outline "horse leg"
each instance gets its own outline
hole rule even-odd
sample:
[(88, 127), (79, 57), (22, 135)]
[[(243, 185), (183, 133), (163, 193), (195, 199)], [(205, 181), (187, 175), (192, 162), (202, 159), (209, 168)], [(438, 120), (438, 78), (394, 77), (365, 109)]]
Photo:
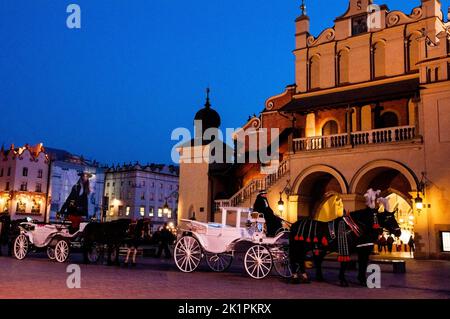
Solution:
[(107, 247), (107, 264), (108, 266), (112, 266), (113, 263), (112, 262), (111, 257), (113, 248), (111, 244), (108, 244)]
[(362, 286), (367, 286), (367, 278), (366, 276), (369, 259), (370, 254), (373, 248), (372, 246), (367, 246), (369, 247), (363, 247), (357, 248), (358, 258), (358, 280)]
[(132, 248), (128, 248), (127, 251), (127, 253), (124, 264), (127, 265), (128, 265), (130, 256), (131, 254)]
[(316, 280), (320, 282), (323, 282), (324, 280), (322, 269), (322, 265), (324, 258), (326, 254), (324, 251), (320, 251), (320, 253), (321, 254), (317, 255), (314, 254), (313, 260), (314, 258), (314, 265), (316, 269)]
[(339, 274), (340, 286), (343, 287), (348, 287), (349, 285), (346, 279), (345, 274), (348, 264), (348, 262), (341, 262), (340, 265), (340, 270)]
[(89, 264), (88, 252), (92, 249), (92, 245), (90, 243), (86, 243), (86, 241), (83, 246), (82, 253), (83, 251), (83, 260), (84, 264)]
[(134, 248), (133, 250), (133, 254), (132, 265), (135, 266), (136, 264), (137, 248)]

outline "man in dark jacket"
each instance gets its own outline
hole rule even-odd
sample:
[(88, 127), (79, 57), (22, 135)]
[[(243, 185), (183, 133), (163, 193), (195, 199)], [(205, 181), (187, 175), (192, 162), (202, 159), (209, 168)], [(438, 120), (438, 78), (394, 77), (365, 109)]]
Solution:
[(158, 251), (156, 257), (160, 258), (162, 254), (163, 249), (164, 250), (165, 258), (168, 258), (167, 259), (171, 257), (171, 253), (169, 247), (169, 245), (173, 243), (175, 237), (169, 229), (167, 223), (165, 223), (163, 227), (159, 232), (157, 239), (159, 243), (159, 246)]
[(282, 219), (275, 215), (268, 202), (267, 197), (267, 191), (261, 191), (257, 197), (254, 204), (253, 211), (263, 214), (266, 221), (267, 233), (267, 237), (275, 237), (277, 231), (282, 228)]

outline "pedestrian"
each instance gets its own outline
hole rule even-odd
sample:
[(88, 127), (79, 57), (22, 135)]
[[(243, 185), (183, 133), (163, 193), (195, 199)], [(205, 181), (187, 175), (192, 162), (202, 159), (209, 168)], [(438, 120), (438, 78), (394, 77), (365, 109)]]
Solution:
[(410, 255), (412, 256), (415, 251), (415, 244), (413, 236), (411, 234), (409, 241), (408, 240), (408, 245), (410, 249)]
[(387, 240), (387, 246), (389, 253), (392, 253), (394, 241), (394, 237), (393, 239), (392, 235), (390, 235)]
[(167, 259), (171, 258), (171, 254), (170, 250), (169, 245), (172, 244), (175, 239), (175, 237), (169, 229), (167, 223), (165, 223), (163, 227), (159, 232), (158, 236), (159, 246), (158, 251), (156, 257), (158, 258), (162, 257), (161, 256), (164, 249), (165, 258)]

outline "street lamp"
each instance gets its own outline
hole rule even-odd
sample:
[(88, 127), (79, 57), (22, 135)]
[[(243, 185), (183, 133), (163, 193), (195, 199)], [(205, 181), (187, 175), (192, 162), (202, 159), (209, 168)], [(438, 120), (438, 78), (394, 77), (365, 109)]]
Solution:
[(282, 198), (282, 192), (280, 192), (280, 200), (278, 202), (278, 209), (282, 215), (282, 212), (283, 214), (285, 208), (284, 205), (285, 204)]
[(166, 215), (168, 215), (170, 210), (167, 200), (166, 200), (164, 205), (163, 208), (163, 213)]
[(416, 196), (415, 203), (416, 209), (420, 211), (423, 210), (424, 205), (423, 204), (423, 200), (420, 196), (418, 192), (417, 194), (417, 198)]

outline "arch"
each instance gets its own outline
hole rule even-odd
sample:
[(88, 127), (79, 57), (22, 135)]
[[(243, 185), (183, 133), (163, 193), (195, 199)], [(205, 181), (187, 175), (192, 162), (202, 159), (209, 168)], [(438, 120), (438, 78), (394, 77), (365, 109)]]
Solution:
[(322, 136), (327, 136), (339, 134), (339, 125), (337, 120), (333, 119), (329, 119), (325, 121), (324, 121), (321, 128), (321, 132)]
[(408, 51), (408, 70), (409, 72), (418, 70), (418, 68), (419, 68), (417, 64), (419, 61), (420, 44), (419, 39), (423, 35), (418, 31), (414, 31), (409, 35), (407, 39)]
[(363, 194), (367, 189), (367, 184), (371, 181), (367, 180), (374, 174), (382, 172), (384, 170), (394, 170), (400, 173), (406, 180), (409, 184), (411, 191), (417, 191), (419, 181), (413, 171), (403, 164), (395, 161), (389, 160), (377, 160), (367, 164), (360, 169), (355, 175), (352, 180), (350, 184), (350, 192), (354, 194)]
[(340, 85), (344, 84), (349, 83), (349, 69), (350, 67), (349, 48), (346, 47), (339, 51), (337, 58), (338, 60), (338, 84)]
[(386, 45), (385, 41), (381, 40), (380, 40), (373, 45), (373, 65), (374, 73), (373, 73), (375, 78), (380, 78), (386, 76)]
[(309, 59), (309, 70), (310, 70), (309, 74), (310, 80), (310, 89), (316, 89), (320, 88), (320, 69), (321, 71), (320, 64), (320, 55), (316, 54)]
[(392, 110), (386, 110), (388, 111), (384, 111), (381, 115), (380, 122), (380, 127), (378, 128), (385, 128), (396, 127), (400, 125), (400, 118), (398, 115), (398, 113)]
[(316, 173), (321, 174), (328, 174), (335, 178), (338, 182), (343, 194), (348, 194), (348, 185), (343, 175), (339, 171), (334, 168), (330, 166), (324, 165), (314, 165), (304, 170), (298, 175), (293, 184), (293, 188), (297, 194), (301, 194), (300, 187), (305, 180), (307, 178)]

